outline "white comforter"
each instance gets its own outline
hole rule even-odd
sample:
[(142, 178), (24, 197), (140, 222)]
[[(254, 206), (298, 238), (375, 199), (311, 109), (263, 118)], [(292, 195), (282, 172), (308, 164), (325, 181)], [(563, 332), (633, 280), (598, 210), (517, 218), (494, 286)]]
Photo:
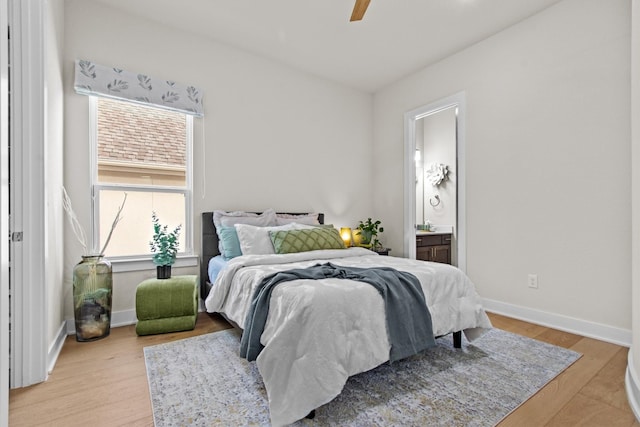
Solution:
[[(289, 424), (305, 416), (312, 410), (330, 401), (340, 393), (349, 376), (372, 369), (388, 360), (390, 347), (386, 331), (385, 311), (382, 298), (371, 285), (356, 281), (336, 279), (296, 280), (278, 285), (273, 292), (266, 326), (260, 341), (265, 347), (257, 358), (257, 364), (268, 394), (271, 420), (274, 426)], [(433, 331), (436, 336), (462, 330), (468, 340), (473, 340), (491, 325), (473, 285), (462, 271), (449, 265), (378, 255), (362, 248), (351, 248), (346, 250), (325, 250), (283, 255), (251, 255), (234, 258), (219, 275), (205, 303), (208, 312), (220, 312), (243, 328), (254, 290), (264, 276), (287, 269), (308, 267), (319, 262), (331, 262), (338, 265), (360, 267), (385, 266), (412, 273), (420, 280), (432, 318)]]

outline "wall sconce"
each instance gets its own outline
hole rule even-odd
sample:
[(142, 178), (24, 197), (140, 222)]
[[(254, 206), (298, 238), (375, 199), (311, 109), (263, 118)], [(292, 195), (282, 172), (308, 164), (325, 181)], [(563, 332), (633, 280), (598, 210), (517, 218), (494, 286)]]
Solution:
[(344, 242), (346, 247), (351, 247), (352, 245), (352, 232), (351, 228), (347, 227), (342, 227), (340, 230), (340, 234), (342, 239)]

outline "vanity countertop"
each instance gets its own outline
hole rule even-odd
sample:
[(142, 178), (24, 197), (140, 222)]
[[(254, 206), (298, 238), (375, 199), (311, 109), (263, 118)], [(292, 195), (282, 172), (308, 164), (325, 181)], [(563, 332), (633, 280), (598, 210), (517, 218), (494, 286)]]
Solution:
[(434, 235), (451, 234), (452, 234), (453, 230), (453, 226), (435, 226), (435, 230), (432, 231), (416, 230), (416, 236)]

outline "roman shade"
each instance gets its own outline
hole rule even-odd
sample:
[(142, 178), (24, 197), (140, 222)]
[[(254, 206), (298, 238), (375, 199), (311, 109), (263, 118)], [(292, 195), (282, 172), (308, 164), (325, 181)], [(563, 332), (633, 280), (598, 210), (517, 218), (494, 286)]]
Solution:
[(201, 91), (193, 86), (185, 86), (172, 81), (156, 79), (144, 74), (135, 73), (116, 68), (108, 67), (84, 60), (76, 60), (74, 89), (78, 94), (98, 96), (128, 101), (149, 106), (180, 112), (199, 117), (204, 117)]

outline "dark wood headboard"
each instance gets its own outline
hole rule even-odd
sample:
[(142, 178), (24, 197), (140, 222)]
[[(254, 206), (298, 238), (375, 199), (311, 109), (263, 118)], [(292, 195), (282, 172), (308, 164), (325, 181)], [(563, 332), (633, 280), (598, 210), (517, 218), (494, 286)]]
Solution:
[[(208, 282), (208, 266), (210, 259), (220, 254), (219, 249), (219, 241), (215, 226), (213, 222), (213, 212), (202, 212), (202, 219), (201, 253), (200, 258), (200, 294), (202, 299), (206, 298), (212, 285)], [(324, 213), (318, 213), (318, 221), (320, 224), (324, 224)], [(305, 213), (289, 213), (292, 215), (305, 215)]]

